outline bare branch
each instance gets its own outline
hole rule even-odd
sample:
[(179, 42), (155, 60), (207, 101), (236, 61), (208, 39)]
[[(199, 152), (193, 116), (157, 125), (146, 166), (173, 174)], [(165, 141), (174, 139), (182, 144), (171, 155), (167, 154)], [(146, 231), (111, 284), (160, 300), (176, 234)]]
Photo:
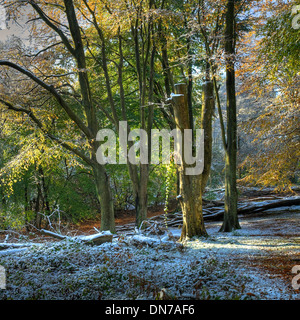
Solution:
[(60, 28), (57, 27), (44, 12), (37, 4), (35, 1), (31, 0), (30, 0), (26, 2), (28, 2), (38, 14), (45, 23), (53, 30), (59, 35), (62, 41), (65, 45), (69, 52), (74, 56), (75, 56), (75, 50), (70, 43), (68, 39)]
[(27, 55), (24, 56), (30, 57), (34, 57), (34, 58), (38, 56), (40, 54), (54, 47), (63, 43), (62, 41), (55, 43), (50, 45), (50, 46), (47, 47), (42, 49), (36, 53), (32, 55), (25, 54)]

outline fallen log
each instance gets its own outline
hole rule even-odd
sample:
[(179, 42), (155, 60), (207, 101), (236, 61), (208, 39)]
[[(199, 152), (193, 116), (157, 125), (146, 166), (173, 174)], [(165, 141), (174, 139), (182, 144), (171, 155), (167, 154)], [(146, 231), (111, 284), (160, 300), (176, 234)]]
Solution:
[[(283, 207), (287, 207), (295, 205), (300, 205), (300, 196), (295, 198), (288, 198), (277, 200), (273, 200), (255, 203), (256, 204), (250, 204), (240, 203), (238, 210), (238, 215), (245, 214), (257, 213), (272, 209)], [(215, 207), (209, 207), (209, 210), (203, 207), (203, 217), (205, 221), (219, 221), (223, 219), (224, 211), (220, 206), (216, 206), (217, 203), (214, 203)], [(166, 216), (168, 218), (173, 217), (166, 221), (167, 225), (173, 227), (182, 224), (182, 214), (179, 212), (174, 214)], [(217, 204), (220, 205), (220, 203)]]
[[(238, 208), (238, 213), (239, 215), (244, 214), (250, 214), (262, 212), (268, 210), (277, 208), (282, 207), (288, 207), (296, 205), (300, 205), (300, 197), (295, 197), (297, 198), (289, 198), (277, 200), (273, 200), (247, 205), (243, 205), (242, 207)], [(204, 220), (212, 220), (217, 221), (222, 219), (224, 214), (224, 210), (219, 210), (218, 212), (211, 214), (203, 214)]]
[[(259, 213), (271, 209), (282, 207), (287, 207), (295, 205), (300, 205), (300, 197), (293, 197), (289, 198), (282, 198), (275, 200), (271, 200), (253, 203), (249, 202), (238, 202), (238, 215), (244, 214)], [(219, 221), (223, 219), (224, 211), (224, 202), (218, 201), (205, 201), (203, 205), (203, 217), (205, 221)], [(169, 227), (176, 227), (182, 225), (182, 214), (183, 213), (179, 212), (172, 213), (162, 214), (150, 217), (147, 221), (156, 221)], [(122, 226), (117, 226), (118, 233), (126, 232), (130, 232), (134, 229), (135, 225), (134, 223), (130, 223)], [(258, 200), (261, 198), (257, 198)]]
[(103, 232), (91, 235), (85, 236), (84, 235), (80, 236), (71, 237), (52, 232), (52, 231), (41, 229), (40, 231), (42, 234), (50, 236), (59, 239), (59, 240), (70, 239), (79, 241), (85, 244), (95, 245), (99, 245), (104, 243), (107, 242), (112, 242), (113, 235), (111, 232), (107, 231), (103, 231)]
[(288, 206), (299, 205), (300, 205), (300, 197), (296, 197), (294, 198), (289, 198), (277, 200), (264, 201), (264, 202), (257, 203), (248, 207), (242, 208), (243, 209), (238, 209), (238, 213), (240, 214), (255, 213), (265, 211), (271, 209)]
[(174, 240), (166, 240), (148, 237), (141, 234), (136, 234), (129, 238), (130, 245), (131, 244), (137, 247), (146, 246), (152, 247), (153, 248), (170, 249), (174, 248), (178, 249), (182, 249), (183, 245)]
[(108, 231), (105, 231), (100, 233), (87, 236), (78, 236), (74, 238), (80, 241), (81, 241), (86, 244), (96, 245), (100, 245), (107, 242), (112, 242), (113, 236), (113, 234)]

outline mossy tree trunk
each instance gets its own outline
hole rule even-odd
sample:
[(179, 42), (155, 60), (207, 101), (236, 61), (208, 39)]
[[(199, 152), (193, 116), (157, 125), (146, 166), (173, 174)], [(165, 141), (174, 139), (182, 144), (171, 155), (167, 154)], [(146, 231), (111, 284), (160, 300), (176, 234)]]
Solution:
[(101, 164), (95, 163), (92, 168), (93, 168), (93, 172), (96, 189), (96, 193), (100, 204), (101, 210), (101, 222), (100, 231), (110, 231), (115, 234), (115, 225), (114, 208), (114, 204), (110, 185), (109, 178), (105, 170)]
[[(184, 151), (184, 144), (182, 144), (182, 163), (178, 164), (179, 186), (180, 195), (179, 200), (181, 206), (183, 217), (183, 223), (180, 241), (194, 237), (205, 236), (207, 235), (204, 224), (202, 209), (202, 198), (201, 175), (186, 175), (186, 168), (191, 167), (185, 162)], [(175, 84), (175, 94), (172, 99), (174, 108), (174, 115), (176, 126), (182, 133), (182, 137), (184, 137), (184, 129), (190, 129), (189, 112), (187, 94), (187, 88), (186, 84)]]

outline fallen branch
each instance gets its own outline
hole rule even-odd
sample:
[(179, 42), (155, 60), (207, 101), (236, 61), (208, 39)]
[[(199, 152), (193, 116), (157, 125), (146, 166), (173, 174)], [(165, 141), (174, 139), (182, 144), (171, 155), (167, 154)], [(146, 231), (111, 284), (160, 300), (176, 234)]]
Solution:
[[(283, 207), (287, 206), (300, 205), (300, 197), (294, 197), (290, 198), (281, 198), (279, 199), (253, 203), (249, 202), (238, 202), (238, 214), (246, 214), (257, 213), (276, 208)], [(223, 219), (224, 211), (224, 202), (220, 201), (213, 201), (203, 200), (203, 217), (205, 221), (219, 221)], [(172, 213), (162, 214), (150, 217), (147, 221), (151, 222), (156, 221), (169, 227), (176, 227), (182, 225), (182, 214), (183, 213), (179, 212)], [(135, 223), (127, 223), (129, 224), (117, 226), (117, 233), (133, 232), (135, 225)], [(258, 200), (262, 198), (256, 198)]]
[(100, 233), (95, 234), (86, 236), (81, 236), (71, 237), (52, 232), (52, 231), (42, 229), (42, 230), (39, 231), (43, 234), (56, 238), (60, 240), (68, 239), (73, 240), (77, 240), (84, 243), (84, 244), (99, 245), (106, 242), (112, 242), (113, 234), (108, 231), (104, 231)]
[(50, 236), (55, 238), (61, 240), (68, 238), (69, 238), (71, 237), (60, 235), (62, 234), (55, 233), (51, 231), (43, 229), (40, 230), (40, 231), (42, 234)]

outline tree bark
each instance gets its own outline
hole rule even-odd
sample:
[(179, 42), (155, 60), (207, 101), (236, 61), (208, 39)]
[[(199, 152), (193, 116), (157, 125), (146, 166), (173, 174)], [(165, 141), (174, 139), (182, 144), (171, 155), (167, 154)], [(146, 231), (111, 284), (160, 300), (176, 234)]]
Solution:
[(220, 231), (226, 232), (230, 232), (235, 229), (240, 229), (237, 212), (237, 206), (238, 196), (236, 184), (237, 154), (237, 128), (236, 105), (235, 80), (234, 57), (235, 52), (234, 43), (234, 30), (235, 12), (234, 8), (235, 0), (228, 0), (227, 4), (225, 32), (225, 47), (226, 69), (226, 88), (227, 100), (226, 104), (227, 120), (227, 144), (225, 152), (225, 207), (223, 224)]
[[(187, 175), (185, 170), (188, 166), (184, 160), (184, 156), (182, 156), (182, 164), (178, 164), (178, 170), (180, 185), (180, 192), (179, 201), (181, 206), (183, 218), (183, 223), (180, 241), (197, 236), (207, 236), (203, 220), (202, 204), (201, 175)], [(190, 129), (189, 113), (187, 97), (187, 88), (185, 84), (178, 84), (174, 86), (176, 95), (172, 97), (174, 108), (174, 115), (177, 128), (183, 133), (185, 129)]]
[[(78, 22), (76, 16), (74, 5), (72, 0), (64, 0), (66, 10), (66, 14), (68, 21), (72, 38), (74, 43), (76, 63), (79, 71), (78, 78), (80, 86), (82, 99), (82, 104), (84, 107), (85, 112), (89, 129), (92, 134), (92, 140), (96, 137), (99, 127), (97, 120), (95, 107), (92, 101), (87, 69), (86, 68), (86, 60), (84, 51), (84, 47)], [(92, 166), (93, 170), (97, 194), (101, 208), (101, 230), (108, 230), (115, 233), (114, 207), (109, 178), (103, 165), (98, 164), (95, 158), (96, 151), (100, 145), (93, 140), (90, 143), (93, 162)], [(102, 54), (105, 56), (105, 49), (103, 44)], [(106, 81), (110, 79), (106, 79)]]
[(29, 221), (28, 212), (30, 209), (29, 204), (29, 200), (28, 193), (29, 185), (28, 181), (27, 176), (25, 176), (24, 181), (24, 202), (25, 220), (25, 227), (27, 232), (29, 232), (29, 224), (28, 226)]
[(201, 189), (204, 193), (210, 173), (211, 169), (212, 157), (212, 121), (215, 105), (213, 85), (209, 75), (210, 69), (208, 62), (207, 63), (207, 70), (206, 81), (203, 87), (203, 92), (201, 122), (201, 127), (204, 131), (204, 167), (203, 172), (201, 178)]
[(99, 201), (101, 209), (101, 222), (100, 231), (109, 231), (115, 234), (115, 224), (114, 209), (114, 205), (111, 190), (109, 178), (103, 166), (99, 164), (95, 164), (93, 167), (94, 178), (96, 187), (97, 197)]
[(141, 164), (140, 172), (139, 190), (137, 194), (136, 203), (136, 209), (137, 213), (136, 218), (136, 224), (139, 228), (140, 227), (143, 221), (147, 219), (148, 203), (148, 197), (147, 190), (149, 175), (149, 165), (145, 165)]

